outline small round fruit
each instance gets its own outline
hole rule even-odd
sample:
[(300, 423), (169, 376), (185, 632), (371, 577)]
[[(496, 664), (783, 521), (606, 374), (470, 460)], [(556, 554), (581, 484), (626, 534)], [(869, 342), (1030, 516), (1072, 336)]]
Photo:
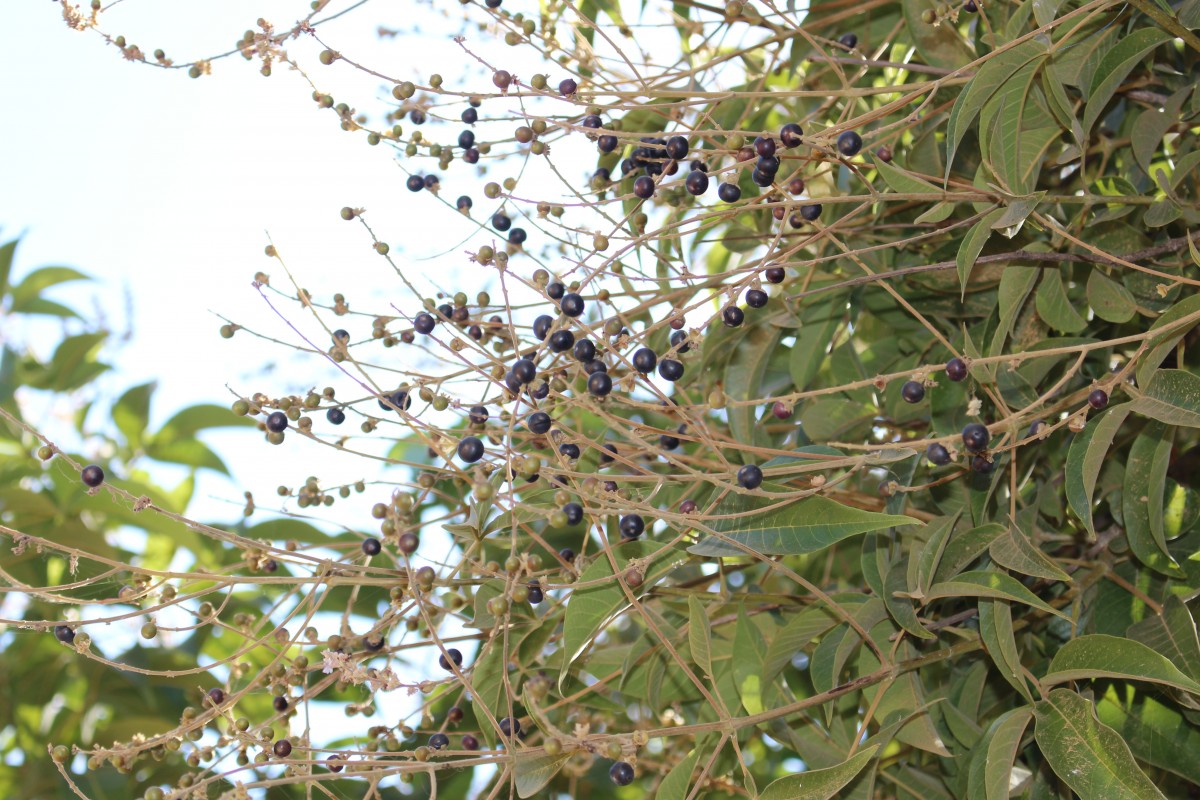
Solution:
[(622, 761), (618, 761), (612, 765), (609, 772), (610, 778), (615, 785), (622, 786), (627, 786), (633, 782), (635, 775), (634, 768), (629, 763)]
[(416, 533), (409, 531), (401, 535), (398, 540), (398, 549), (406, 555), (410, 555), (418, 549), (420, 542), (419, 537)]
[(758, 488), (763, 483), (763, 474), (761, 468), (756, 465), (749, 464), (741, 467), (737, 473), (737, 480), (740, 486), (746, 489), (751, 490)]
[(565, 352), (573, 347), (575, 340), (574, 334), (569, 330), (558, 330), (549, 337), (548, 344), (551, 350), (555, 352)]
[(75, 638), (75, 632), (71, 627), (63, 625), (59, 625), (54, 627), (54, 636), (61, 642), (68, 644), (72, 644)]
[(764, 277), (767, 282), (773, 284), (778, 284), (782, 283), (785, 277), (785, 270), (781, 267), (770, 267), (765, 270)]
[(448, 648), (445, 654), (439, 655), (439, 665), (443, 670), (452, 671), (451, 662), (456, 666), (461, 666), (462, 662), (462, 654), (458, 649), (452, 648)]
[(479, 743), (477, 738), (469, 734), (467, 734), (462, 737), (461, 745), (463, 750), (474, 751), (479, 749)]
[(720, 200), (726, 203), (733, 203), (738, 201), (741, 196), (741, 191), (740, 187), (732, 183), (721, 183), (718, 189), (718, 196)]
[(521, 384), (528, 384), (532, 383), (536, 376), (536, 366), (531, 359), (522, 358), (513, 363), (512, 369), (512, 373)]
[(612, 379), (604, 372), (593, 372), (589, 377), (587, 383), (587, 387), (590, 394), (597, 397), (602, 397), (606, 396), (611, 392), (612, 386)]
[(52, 749), (52, 759), (57, 763), (65, 763), (70, 756), (70, 749), (63, 745), (58, 745)]
[(379, 554), (382, 548), (381, 543), (378, 539), (372, 538), (366, 538), (361, 544), (361, 548), (364, 553), (369, 556), (374, 556)]
[(596, 347), (594, 343), (587, 339), (581, 339), (575, 343), (573, 350), (573, 354), (577, 361), (586, 363), (595, 359), (596, 351)]
[(803, 219), (811, 222), (816, 220), (820, 217), (822, 209), (822, 204), (809, 204), (800, 206), (800, 214)]
[(423, 335), (428, 335), (433, 331), (436, 321), (432, 315), (423, 312), (418, 314), (414, 317), (413, 324), (415, 330)]
[(960, 358), (956, 357), (946, 363), (945, 368), (946, 374), (948, 379), (954, 382), (960, 382), (966, 378), (968, 374), (968, 369), (964, 360)]
[(329, 409), (326, 414), (326, 417), (329, 422), (334, 425), (342, 425), (345, 421), (345, 414), (342, 409), (334, 407)]
[(769, 298), (766, 292), (758, 289), (751, 289), (746, 292), (745, 297), (746, 304), (753, 308), (763, 308), (767, 303)]
[(985, 474), (991, 473), (995, 467), (995, 463), (982, 455), (975, 455), (972, 459), (972, 470), (978, 473)]
[(292, 753), (292, 745), (288, 739), (282, 739), (275, 742), (273, 746), (273, 753), (279, 758), (287, 758)]
[(729, 306), (722, 311), (722, 319), (724, 324), (729, 327), (738, 327), (742, 325), (745, 315), (741, 308), (734, 306)]
[(964, 0), (962, 7), (965, 12), (970, 13), (976, 13), (978, 9), (975, 0)]
[(521, 730), (521, 725), (518, 719), (510, 717), (505, 717), (499, 721), (499, 727), (502, 734), (507, 737), (516, 736), (520, 734)]
[(669, 340), (673, 348), (680, 354), (688, 352), (691, 348), (687, 333), (681, 330), (676, 330), (671, 335)]
[(903, 385), (901, 391), (902, 398), (909, 403), (917, 403), (924, 399), (925, 395), (925, 387), (921, 382), (909, 380)]
[(572, 526), (580, 524), (583, 519), (584, 511), (581, 504), (572, 502), (563, 505), (561, 509), (566, 517), (568, 525)]
[(857, 46), (858, 40), (857, 35), (851, 31), (842, 35), (839, 39), (839, 43), (848, 50), (852, 50)]
[(552, 317), (548, 315), (540, 315), (534, 321), (532, 325), (532, 332), (539, 341), (544, 341), (549, 333), (554, 321)]
[(786, 148), (794, 148), (800, 145), (802, 142), (803, 129), (798, 123), (787, 123), (780, 129), (780, 140)]
[(436, 733), (431, 736), (428, 743), (429, 747), (435, 750), (443, 749), (449, 745), (449, 737), (443, 733)]
[(406, 187), (412, 192), (417, 192), (425, 188), (425, 181), (420, 175), (410, 175), (406, 182)]
[(980, 423), (970, 423), (962, 430), (962, 440), (967, 450), (973, 453), (977, 453), (986, 449), (990, 440), (990, 434), (985, 426)]
[(648, 176), (640, 176), (634, 182), (633, 189), (636, 196), (643, 199), (648, 199), (653, 196), (655, 189), (654, 180)]
[(472, 436), (468, 436), (461, 440), (457, 448), (457, 452), (460, 459), (466, 463), (474, 463), (478, 461), (483, 457), (485, 450), (483, 443), (479, 438)]
[(1107, 407), (1109, 403), (1109, 398), (1108, 393), (1101, 389), (1094, 389), (1088, 396), (1088, 404), (1094, 409), (1101, 410)]
[(696, 196), (702, 195), (707, 191), (709, 184), (709, 176), (705, 173), (697, 170), (690, 172), (685, 182), (685, 187), (689, 194)]
[(837, 143), (837, 149), (844, 157), (852, 157), (860, 151), (863, 143), (860, 135), (854, 131), (845, 131), (838, 136)]
[(471, 407), (468, 413), (468, 418), (471, 423), (479, 425), (485, 424), (489, 418), (489, 413), (486, 407), (479, 405)]
[(547, 433), (550, 429), (552, 425), (552, 419), (547, 413), (539, 411), (530, 415), (526, 420), (526, 426), (531, 432), (539, 435)]
[(565, 97), (575, 94), (578, 88), (577, 82), (572, 79), (568, 78), (561, 81), (558, 88), (561, 95)]
[(288, 426), (288, 417), (283, 411), (277, 411), (270, 414), (266, 420), (266, 426), (269, 431), (279, 433), (286, 431)]
[(615, 136), (610, 134), (605, 134), (598, 137), (597, 142), (597, 146), (600, 151), (604, 153), (609, 153), (616, 149), (620, 140)]
[(632, 360), (632, 364), (637, 371), (643, 374), (653, 371), (657, 363), (657, 357), (652, 349), (644, 347), (638, 349), (634, 354)]
[(684, 375), (684, 367), (682, 363), (673, 359), (664, 359), (658, 366), (658, 374), (665, 380), (672, 382), (678, 381)]
[(620, 531), (623, 537), (627, 539), (636, 539), (645, 531), (645, 523), (643, 518), (637, 514), (630, 514), (624, 516), (620, 519), (619, 526)]
[(939, 443), (933, 443), (928, 446), (926, 453), (927, 458), (932, 464), (940, 466), (950, 463), (951, 458), (950, 454), (945, 446)]
[(581, 296), (575, 293), (565, 294), (560, 302), (560, 308), (565, 315), (572, 317), (579, 317), (583, 312), (585, 304)]
[[(99, 486), (105, 481), (105, 474), (102, 468), (96, 465), (87, 465), (81, 472), (81, 479), (85, 485), (94, 488)], [(286, 417), (285, 419), (285, 428), (286, 426)]]

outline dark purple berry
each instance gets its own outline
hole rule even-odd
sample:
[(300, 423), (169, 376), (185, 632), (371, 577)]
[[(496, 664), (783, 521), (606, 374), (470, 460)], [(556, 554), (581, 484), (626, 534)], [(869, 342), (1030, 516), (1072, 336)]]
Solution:
[(533, 361), (527, 358), (522, 358), (514, 362), (512, 368), (512, 373), (521, 384), (528, 384), (532, 383), (536, 376), (537, 369)]
[(769, 298), (766, 292), (756, 289), (749, 289), (745, 295), (745, 301), (747, 305), (753, 308), (763, 308), (767, 303)]
[(406, 183), (407, 188), (412, 192), (417, 192), (425, 188), (425, 181), (420, 175), (410, 175), (407, 180)]
[(800, 206), (800, 213), (803, 219), (809, 221), (809, 222), (814, 221), (820, 217), (822, 209), (822, 204), (809, 204)]
[(335, 407), (327, 410), (326, 417), (329, 422), (334, 425), (340, 425), (344, 423), (346, 417), (344, 411), (340, 408)]
[(634, 181), (634, 194), (638, 197), (644, 199), (648, 199), (653, 196), (655, 189), (655, 184), (653, 179), (647, 176), (641, 176)]
[(1109, 396), (1103, 389), (1095, 389), (1088, 395), (1088, 402), (1092, 409), (1101, 410), (1107, 407), (1109, 403)]
[(458, 142), (459, 146), (465, 149), (473, 147), (475, 142), (475, 135), (473, 131), (469, 130), (465, 130), (459, 133)]
[(439, 655), (439, 666), (446, 671), (452, 671), (451, 662), (456, 666), (461, 666), (463, 657), (461, 652), (457, 649), (453, 648), (448, 648), (444, 654)]
[(471, 423), (481, 425), (487, 422), (489, 418), (489, 413), (487, 408), (480, 405), (472, 407), (468, 413), (468, 418)]
[(565, 294), (560, 302), (560, 308), (565, 315), (572, 317), (578, 317), (583, 313), (584, 307), (584, 302), (581, 296), (575, 293)]
[(946, 447), (939, 443), (933, 443), (928, 446), (926, 453), (927, 459), (932, 463), (940, 466), (949, 463), (951, 459), (950, 454)]
[(564, 352), (572, 348), (574, 344), (574, 334), (568, 330), (558, 330), (549, 337), (548, 343), (551, 350), (555, 352)]
[(54, 627), (54, 634), (57, 640), (66, 644), (72, 644), (75, 638), (75, 632), (71, 627), (64, 625), (59, 625)]
[(689, 194), (696, 196), (702, 195), (706, 192), (709, 185), (709, 177), (703, 172), (694, 169), (688, 176), (685, 182), (685, 187)]
[(657, 357), (653, 350), (644, 347), (637, 350), (634, 354), (632, 360), (632, 364), (637, 371), (643, 374), (653, 371), (657, 362)]
[(273, 753), (279, 758), (285, 758), (289, 757), (292, 751), (292, 745), (288, 739), (282, 739), (275, 742), (273, 746)]
[(366, 538), (361, 544), (361, 548), (364, 553), (369, 556), (374, 556), (379, 554), (382, 548), (381, 543), (378, 539), (372, 538)]
[(678, 381), (684, 375), (684, 367), (681, 362), (671, 359), (664, 359), (659, 363), (658, 368), (659, 375), (665, 380), (672, 382)]
[[(96, 465), (88, 465), (81, 470), (81, 479), (86, 486), (94, 488), (99, 486), (105, 481), (105, 474), (103, 469)], [(286, 416), (284, 416), (284, 423), (283, 428), (287, 428)]]
[(645, 523), (642, 517), (637, 514), (630, 514), (622, 517), (619, 523), (619, 528), (622, 536), (627, 539), (636, 539), (645, 531)]
[(785, 270), (781, 267), (770, 267), (765, 270), (764, 277), (767, 282), (773, 284), (778, 284), (782, 283), (785, 277)]
[(909, 380), (903, 385), (901, 391), (902, 398), (909, 403), (919, 403), (925, 396), (925, 387), (921, 382)]
[(572, 79), (568, 78), (561, 81), (558, 88), (561, 95), (565, 97), (575, 94), (578, 88), (577, 82)]
[(559, 446), (559, 452), (565, 457), (572, 460), (579, 459), (581, 452), (579, 446), (572, 443), (565, 443)]
[(559, 300), (565, 295), (565, 287), (561, 282), (555, 281), (547, 285), (545, 290), (548, 297), (554, 300)]
[(720, 200), (726, 203), (733, 203), (739, 200), (741, 196), (741, 190), (736, 184), (730, 183), (721, 183), (718, 189), (718, 196)]
[(534, 320), (532, 327), (532, 331), (538, 340), (543, 341), (545, 340), (554, 321), (552, 317), (548, 315), (541, 315)]
[(463, 750), (474, 751), (479, 749), (479, 742), (475, 736), (467, 734), (462, 737), (461, 745)]
[(606, 396), (611, 392), (612, 386), (612, 379), (604, 372), (594, 372), (589, 377), (587, 383), (587, 387), (590, 394), (597, 397), (602, 397)]
[(435, 750), (443, 749), (449, 745), (449, 737), (443, 733), (435, 733), (429, 739), (429, 747)]
[(857, 35), (851, 31), (842, 35), (838, 40), (840, 44), (848, 50), (852, 50), (857, 46), (858, 40)]
[(573, 563), (576, 556), (575, 552), (569, 548), (564, 548), (559, 551), (559, 556), (565, 563)]
[(527, 239), (527, 233), (524, 228), (516, 227), (509, 231), (508, 240), (511, 244), (520, 245), (524, 243)]
[(675, 330), (670, 337), (670, 342), (675, 351), (680, 354), (688, 352), (691, 348), (688, 342), (688, 336), (683, 330)]
[(584, 512), (583, 507), (578, 503), (571, 502), (564, 505), (561, 510), (563, 511), (567, 519), (568, 525), (573, 526), (582, 523)]
[(994, 469), (995, 463), (982, 455), (975, 455), (972, 459), (972, 470), (978, 473), (985, 474), (991, 473)]
[(466, 463), (473, 463), (479, 461), (484, 454), (485, 450), (483, 443), (479, 438), (472, 436), (468, 436), (461, 440), (457, 448), (457, 452), (460, 459)]
[(838, 136), (837, 143), (837, 149), (844, 157), (852, 157), (860, 151), (863, 143), (860, 135), (854, 131), (845, 131)]
[(953, 382), (959, 382), (965, 379), (968, 374), (968, 369), (966, 364), (961, 358), (955, 357), (946, 363), (945, 368), (946, 374), (949, 380)]
[(743, 322), (745, 316), (743, 310), (736, 306), (731, 306), (724, 309), (722, 313), (722, 318), (725, 325), (729, 327), (739, 327)]
[(758, 488), (762, 484), (763, 478), (763, 474), (761, 468), (756, 465), (750, 464), (742, 466), (738, 471), (737, 476), (737, 481), (743, 488), (751, 490)]
[(803, 129), (798, 123), (787, 123), (781, 128), (780, 135), (780, 140), (786, 148), (794, 148), (800, 145), (802, 142)]
[(499, 232), (505, 232), (511, 227), (512, 223), (511, 218), (502, 212), (498, 212), (492, 216), (491, 222), (492, 227)]
[(436, 321), (432, 315), (424, 312), (420, 312), (414, 317), (413, 326), (416, 331), (424, 335), (428, 335), (433, 331)]
[(547, 433), (552, 426), (552, 419), (547, 413), (539, 411), (530, 414), (526, 421), (526, 427), (533, 433), (539, 435)]
[(272, 704), (274, 709), (278, 712), (283, 712), (287, 710), (289, 706), (288, 698), (282, 695), (278, 695), (273, 698)]
[(594, 343), (587, 339), (581, 339), (575, 343), (573, 350), (573, 354), (576, 359), (581, 362), (588, 362), (594, 360), (596, 353), (596, 347)]
[(504, 736), (509, 737), (520, 734), (521, 730), (521, 724), (516, 718), (506, 717), (499, 721), (499, 727), (501, 732)]
[(603, 153), (609, 153), (616, 149), (618, 143), (618, 139), (616, 136), (609, 134), (598, 136), (597, 143), (598, 149)]
[(287, 430), (288, 426), (288, 419), (285, 413), (281, 411), (274, 411), (266, 418), (266, 426), (269, 431), (278, 433)]
[(467, 108), (462, 112), (461, 117), (462, 121), (466, 124), (474, 124), (478, 119), (478, 112), (473, 108)]
[(970, 423), (962, 430), (962, 440), (967, 450), (973, 453), (977, 453), (986, 449), (990, 440), (990, 434), (985, 426), (980, 423)]
[(610, 777), (614, 784), (621, 786), (626, 786), (632, 783), (635, 776), (634, 768), (627, 762), (620, 761), (614, 763), (610, 769)]

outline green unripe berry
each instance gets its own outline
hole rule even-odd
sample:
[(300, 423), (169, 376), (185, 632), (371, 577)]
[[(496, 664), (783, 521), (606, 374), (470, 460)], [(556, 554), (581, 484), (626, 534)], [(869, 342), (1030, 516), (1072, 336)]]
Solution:
[(331, 65), (336, 59), (336, 55), (333, 50), (325, 49), (319, 55), (319, 61), (324, 65)]

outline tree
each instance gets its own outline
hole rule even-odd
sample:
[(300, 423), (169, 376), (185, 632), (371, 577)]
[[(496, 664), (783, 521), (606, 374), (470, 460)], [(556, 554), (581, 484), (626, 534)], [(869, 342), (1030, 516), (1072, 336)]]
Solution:
[[(394, 150), (413, 194), (479, 221), (451, 285), (433, 295), (353, 205), (339, 211), (395, 270), (403, 300), (362, 311), (356, 297), (321, 298), (259, 272), (258, 289), (295, 302), (290, 318), (312, 363), (337, 369), (338, 385), (301, 395), (245, 393), (219, 421), (255, 419), (266, 440), (310, 457), (335, 447), (410, 468), (398, 483), (281, 487), (285, 514), (273, 522), (224, 528), (191, 522), (136, 483), (62, 484), (55, 520), (69, 497), (88, 498), (88, 524), (141, 527), (150, 552), (185, 552), (183, 569), (61, 536), (61, 521), (39, 525), (32, 487), (83, 466), (53, 451), (48, 474), (22, 461), (23, 506), (3, 496), (6, 581), (30, 598), (15, 645), (73, 664), (69, 709), (99, 677), (143, 694), (147, 716), (50, 735), (26, 723), (18, 746), (29, 762), (57, 762), (64, 795), (171, 797), (313, 796), (773, 798), (1186, 797), (1200, 790), (1200, 650), (1194, 616), (1200, 577), (1200, 502), (1194, 470), (1200, 414), (1198, 247), (1200, 1), (933, 5), (915, 0), (778, 6), (767, 1), (545, 4), (536, 18), (488, 2), (463, 4), (463, 21), (548, 65), (527, 79), (459, 39), (473, 72), (461, 82), (393, 74), (323, 40), (323, 23), (341, 12), (326, 2), (286, 31), (261, 20), (234, 51), (292, 90), (294, 68), (351, 138)], [(142, 623), (147, 641), (174, 627), (179, 646), (139, 646), (108, 660), (81, 638), (95, 627), (60, 612), (101, 596)], [(72, 15), (68, 22), (117, 46), (127, 59), (204, 78), (223, 57), (177, 63), (104, 30), (104, 14)], [(323, 68), (360, 71), (388, 83), (389, 101), (340, 100), (321, 90)], [(355, 488), (376, 499), (371, 520), (334, 513), (338, 529), (323, 532), (295, 516), (351, 497)], [(333, 702), (362, 723), (354, 736), (330, 737), (320, 721)], [(377, 713), (384, 698), (408, 692), (414, 713), (397, 720)], [(325, 48), (309, 64), (284, 48), (308, 36)], [(35, 433), (6, 407), (5, 418), (28, 451)], [(253, 322), (226, 324), (226, 338), (254, 335)], [(172, 433), (187, 448), (197, 427)]]

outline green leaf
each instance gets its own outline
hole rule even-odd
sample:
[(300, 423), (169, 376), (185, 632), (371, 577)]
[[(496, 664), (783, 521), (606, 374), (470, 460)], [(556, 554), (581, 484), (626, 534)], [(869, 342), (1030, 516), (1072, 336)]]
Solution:
[[(738, 401), (744, 401), (762, 396), (761, 384), (769, 362), (784, 332), (782, 328), (769, 325), (760, 325), (753, 328), (738, 343), (733, 356), (726, 367), (724, 390), (729, 398)], [(757, 427), (755, 416), (757, 405), (747, 404), (728, 408), (728, 415), (731, 433), (738, 442), (755, 443)]]
[(996, 665), (1002, 677), (1028, 701), (1032, 703), (1033, 698), (1022, 667), (1020, 656), (1016, 644), (1010, 602), (1002, 600), (981, 599), (978, 604), (979, 630), (987, 654)]
[[(901, 525), (921, 525), (920, 521), (907, 516), (882, 514), (845, 506), (818, 494), (785, 504), (778, 508), (753, 516), (754, 511), (778, 503), (780, 499), (739, 493), (730, 495), (718, 505), (710, 528), (756, 553), (768, 555), (795, 555), (820, 551), (848, 537)], [(712, 557), (747, 556), (746, 550), (711, 535), (687, 550), (690, 554)], [(780, 488), (764, 484), (763, 489)]]
[(1200, 695), (1200, 684), (1180, 671), (1171, 661), (1141, 642), (1105, 634), (1089, 634), (1069, 641), (1061, 647), (1052, 660), (1048, 672), (1042, 679), (1043, 684), (1048, 685), (1073, 680), (1103, 678), (1115, 678), (1151, 682), (1170, 686)]
[(982, 597), (1015, 601), (1067, 619), (1066, 615), (1044, 602), (1013, 577), (1004, 572), (977, 570), (963, 573), (952, 580), (935, 584), (926, 597), (927, 601), (945, 597)]
[(1135, 30), (1120, 39), (1105, 52), (1092, 78), (1083, 117), (1083, 132), (1088, 135), (1095, 122), (1099, 118), (1118, 87), (1133, 68), (1151, 51), (1172, 38), (1170, 34), (1156, 27), (1144, 27)]
[(185, 465), (197, 468), (206, 468), (228, 475), (228, 470), (221, 459), (206, 445), (197, 439), (160, 442), (156, 440), (152, 440), (146, 444), (145, 452), (150, 458), (160, 461)]
[[(1136, 375), (1138, 386), (1147, 386), (1161, 363), (1187, 333), (1195, 327), (1196, 323), (1184, 326), (1175, 325), (1172, 329), (1154, 334), (1146, 340), (1147, 352), (1139, 358)], [(1161, 315), (1150, 327), (1151, 332), (1165, 328), (1178, 320), (1200, 312), (1200, 294), (1194, 294), (1182, 299)]]
[(908, 588), (905, 564), (897, 562), (888, 570), (883, 597), (884, 602), (890, 614), (900, 627), (909, 633), (919, 638), (932, 640), (937, 638), (936, 634), (927, 630), (920, 624), (912, 600), (905, 596), (897, 596)]
[(1167, 551), (1164, 518), (1166, 480), (1173, 440), (1174, 427), (1151, 421), (1139, 434), (1131, 447), (1126, 461), (1121, 499), (1122, 519), (1130, 549), (1140, 561), (1152, 569), (1172, 577), (1183, 577), (1183, 572)]
[(830, 345), (845, 316), (846, 296), (838, 291), (823, 302), (806, 305), (800, 313), (802, 323), (796, 334), (796, 341), (792, 347), (789, 358), (789, 371), (796, 389), (801, 391), (807, 388), (818, 373), (827, 356)]
[(1131, 131), (1132, 149), (1137, 162), (1144, 172), (1149, 174), (1154, 153), (1162, 146), (1164, 137), (1171, 125), (1178, 121), (1182, 103), (1194, 88), (1189, 86), (1177, 91), (1167, 100), (1162, 109), (1150, 108), (1140, 113)]
[(706, 746), (706, 742), (697, 742), (690, 753), (670, 770), (659, 785), (656, 795), (656, 800), (687, 800), (692, 775), (698, 761)]
[(977, 778), (975, 762), (971, 767), (971, 796), (988, 800), (1005, 800), (1009, 798), (1013, 767), (1025, 731), (1033, 717), (1033, 709), (1027, 706), (1010, 710), (995, 719), (988, 728), (978, 746), (982, 749)]
[(534, 796), (550, 782), (570, 757), (571, 753), (564, 753), (554, 756), (543, 754), (526, 754), (518, 752), (513, 769), (517, 793), (520, 798), (529, 798)]
[(758, 714), (764, 710), (769, 700), (773, 699), (775, 692), (768, 690), (763, 678), (763, 658), (767, 647), (761, 633), (755, 624), (746, 614), (746, 604), (742, 603), (738, 605), (738, 618), (735, 630), (734, 645), (733, 674), (743, 706), (748, 714)]
[(697, 597), (690, 595), (688, 599), (689, 607), (689, 646), (693, 660), (708, 677), (713, 678), (711, 647), (711, 633), (709, 627), (710, 623), (703, 605)]
[[(584, 571), (578, 582), (585, 586), (571, 593), (565, 614), (562, 645), (564, 661), (559, 679), (560, 687), (568, 674), (568, 667), (582, 652), (595, 636), (617, 613), (629, 604), (620, 582), (612, 579), (615, 574), (607, 556), (600, 553)], [(636, 595), (641, 593), (672, 568), (673, 562), (678, 553), (666, 543), (649, 541), (635, 540), (612, 547), (612, 554), (619, 570), (623, 571), (633, 559), (645, 565), (645, 579), (642, 586), (632, 592)]]
[(992, 224), (1007, 212), (1005, 208), (997, 208), (988, 213), (971, 227), (963, 238), (957, 253), (956, 260), (957, 272), (963, 297), (965, 298), (970, 274), (977, 258), (993, 232)]
[(111, 412), (114, 423), (132, 446), (136, 447), (140, 444), (148, 423), (151, 397), (157, 386), (156, 380), (130, 388), (114, 404)]
[(1096, 482), (1114, 438), (1128, 414), (1134, 407), (1134, 403), (1124, 403), (1110, 408), (1100, 416), (1088, 423), (1084, 430), (1076, 435), (1069, 449), (1064, 470), (1064, 482), (1066, 499), (1091, 536), (1095, 536), (1091, 505)]
[(1064, 333), (1076, 333), (1086, 328), (1087, 322), (1076, 310), (1067, 295), (1060, 272), (1055, 269), (1043, 270), (1043, 275), (1036, 294), (1036, 305), (1038, 313), (1045, 322), (1053, 328)]
[(1097, 269), (1092, 269), (1087, 284), (1087, 294), (1089, 305), (1098, 317), (1108, 322), (1121, 323), (1129, 321), (1136, 313), (1136, 303), (1131, 293), (1124, 285), (1110, 279)]
[(938, 562), (933, 577), (933, 581), (945, 581), (951, 579), (988, 549), (993, 540), (1007, 531), (1007, 527), (998, 523), (988, 523), (950, 537)]
[(823, 769), (813, 770), (783, 777), (768, 785), (759, 796), (760, 800), (828, 800), (834, 797), (859, 774), (875, 755), (880, 745), (871, 745), (861, 750), (841, 764)]
[(1136, 763), (1128, 746), (1117, 732), (1100, 722), (1091, 703), (1070, 690), (1054, 689), (1047, 698), (1035, 706), (1035, 738), (1047, 761), (1056, 774), (1083, 800), (1109, 800), (1113, 798), (1166, 799)]
[(1095, 704), (1099, 721), (1117, 730), (1139, 760), (1173, 773), (1194, 784), (1200, 784), (1200, 760), (1195, 757), (1200, 751), (1200, 731), (1175, 708), (1165, 704), (1151, 694), (1139, 691), (1131, 684), (1110, 686), (1103, 697)]
[[(982, 108), (980, 119), (981, 145), (991, 161), (987, 165), (1012, 195), (1023, 195), (1032, 189), (1031, 180), (1037, 176), (1025, 171), (1029, 163), (1021, 160), (1022, 135), (1027, 109), (1027, 100), (1034, 82), (1048, 54), (1042, 53), (1019, 67), (987, 101)], [(1029, 115), (1036, 114), (1036, 107)]]
[(90, 277), (72, 268), (61, 266), (50, 266), (37, 269), (30, 273), (18, 284), (14, 286), (11, 291), (13, 312), (21, 312), (25, 310), (25, 306), (39, 296), (42, 291), (52, 286), (68, 282), (83, 280), (91, 280)]
[(1143, 416), (1168, 424), (1195, 428), (1200, 426), (1200, 377), (1184, 370), (1164, 369), (1154, 373), (1143, 394), (1131, 403), (1132, 409)]
[(15, 251), (20, 239), (16, 239), (0, 245), (0, 302), (2, 302), (4, 297), (8, 291), (12, 265), (14, 260)]
[(1023, 574), (1055, 581), (1070, 582), (1070, 576), (1064, 571), (1030, 541), (1028, 533), (1020, 529), (1015, 522), (1005, 534), (998, 537), (989, 545), (989, 554), (993, 561), (1010, 570)]
[(915, 579), (909, 586), (910, 592), (916, 593), (918, 597), (923, 597), (933, 583), (944, 552), (950, 539), (950, 535), (961, 515), (961, 509), (952, 515), (939, 517), (927, 523), (926, 530), (927, 539), (916, 560), (916, 572)]
[[(1046, 44), (1033, 39), (990, 58), (967, 84), (956, 100), (949, 117), (946, 130), (946, 179), (948, 179), (957, 149), (964, 135), (985, 104), (1008, 79), (1025, 64), (1047, 52)], [(915, 30), (930, 27), (919, 21), (910, 22), (910, 29)], [(943, 25), (938, 28), (953, 27)]]
[(942, 190), (931, 183), (874, 156), (872, 160), (873, 165), (888, 186), (895, 192), (901, 194), (913, 194), (928, 193), (941, 194)]
[(254, 427), (257, 423), (252, 417), (239, 417), (232, 412), (229, 407), (212, 404), (198, 404), (186, 408), (172, 416), (152, 438), (159, 441), (170, 441), (193, 438), (200, 430), (222, 427)]
[(1186, 604), (1177, 596), (1169, 595), (1163, 604), (1161, 613), (1151, 615), (1127, 628), (1127, 636), (1153, 649), (1194, 679), (1200, 680), (1200, 641), (1198, 637), (1196, 624)]

